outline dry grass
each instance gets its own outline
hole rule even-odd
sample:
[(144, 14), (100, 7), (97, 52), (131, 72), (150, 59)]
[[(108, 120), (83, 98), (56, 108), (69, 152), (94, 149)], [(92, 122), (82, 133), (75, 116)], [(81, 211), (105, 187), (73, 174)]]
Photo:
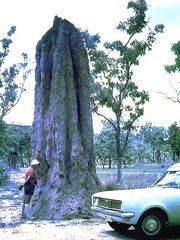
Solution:
[(113, 170), (106, 170), (104, 171), (97, 171), (98, 176), (100, 180), (102, 183), (103, 189), (104, 191), (109, 190), (125, 189), (129, 189), (142, 188), (147, 187), (154, 183), (162, 174), (162, 172), (137, 172), (131, 171), (133, 172), (126, 172), (122, 173), (121, 183), (117, 183), (117, 173)]

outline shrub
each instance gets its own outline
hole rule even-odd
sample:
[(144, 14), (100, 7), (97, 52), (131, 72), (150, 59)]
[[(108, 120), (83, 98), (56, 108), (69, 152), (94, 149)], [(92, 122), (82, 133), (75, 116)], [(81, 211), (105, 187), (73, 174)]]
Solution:
[(3, 185), (4, 185), (8, 182), (9, 178), (9, 176), (5, 165), (6, 164), (0, 163), (0, 186)]
[(102, 191), (105, 191), (118, 190), (119, 188), (118, 184), (114, 181), (112, 180), (111, 180), (104, 182), (102, 185)]

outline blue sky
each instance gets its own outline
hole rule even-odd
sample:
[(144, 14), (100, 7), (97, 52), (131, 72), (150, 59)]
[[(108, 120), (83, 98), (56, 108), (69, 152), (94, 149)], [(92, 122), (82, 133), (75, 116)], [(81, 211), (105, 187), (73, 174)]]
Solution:
[[(126, 8), (128, 0), (93, 0), (89, 1), (81, 0), (37, 0), (26, 1), (24, 0), (0, 0), (1, 13), (0, 34), (2, 38), (9, 29), (11, 25), (16, 25), (17, 31), (14, 37), (14, 47), (11, 51), (13, 62), (20, 56), (21, 52), (27, 52), (33, 62), (34, 61), (35, 49), (37, 43), (45, 32), (52, 26), (53, 21), (55, 14), (72, 22), (78, 28), (87, 29), (92, 33), (99, 33), (103, 41), (120, 38), (120, 33), (115, 29), (119, 22), (126, 19), (128, 12)], [(173, 79), (174, 84), (179, 78), (179, 73), (173, 76), (167, 74), (164, 70), (164, 65), (173, 62), (173, 56), (170, 50), (173, 43), (180, 40), (179, 34), (180, 30), (180, 4), (179, 0), (146, 0), (149, 6), (148, 15), (150, 17), (149, 24), (152, 28), (156, 24), (163, 23), (165, 26), (164, 34), (158, 37), (152, 51), (147, 54), (141, 61), (139, 66), (135, 71), (134, 77), (139, 83), (140, 87), (148, 91), (151, 97), (150, 101), (145, 107), (145, 114), (140, 123), (150, 122), (158, 126), (162, 125), (167, 127), (175, 121), (180, 121), (180, 114), (178, 115), (180, 105), (169, 102), (158, 92), (161, 91), (171, 94), (173, 94), (169, 84), (169, 80)], [(28, 80), (26, 86), (27, 90), (19, 103), (4, 120), (12, 123), (31, 124), (33, 120), (34, 92), (34, 73)], [(95, 131), (99, 131), (101, 127), (101, 118), (93, 117), (94, 121)]]
[[(167, 5), (166, 4), (158, 5), (160, 6), (155, 6), (151, 5), (149, 8), (148, 15), (150, 16), (153, 23), (156, 24), (157, 22), (158, 21), (164, 24), (164, 25), (173, 26), (178, 24), (177, 20), (178, 21), (180, 21), (180, 14), (179, 16), (180, 10), (180, 3), (175, 2), (174, 4), (172, 0), (172, 3)], [(164, 0), (165, 3), (166, 0)]]

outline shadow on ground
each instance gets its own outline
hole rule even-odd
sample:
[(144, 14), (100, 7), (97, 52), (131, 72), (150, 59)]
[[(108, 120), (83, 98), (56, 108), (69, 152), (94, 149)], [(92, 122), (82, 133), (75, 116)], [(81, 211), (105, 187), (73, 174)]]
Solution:
[[(126, 240), (125, 239), (131, 240), (135, 239), (139, 240), (141, 239), (137, 238), (134, 228), (130, 228), (130, 229), (122, 234), (123, 233), (119, 233), (115, 231), (108, 231), (106, 232), (109, 236), (114, 237), (120, 237), (117, 239), (121, 240), (120, 239)], [(180, 240), (180, 227), (171, 227), (167, 229), (167, 230), (162, 237), (161, 240), (178, 240), (178, 239)]]

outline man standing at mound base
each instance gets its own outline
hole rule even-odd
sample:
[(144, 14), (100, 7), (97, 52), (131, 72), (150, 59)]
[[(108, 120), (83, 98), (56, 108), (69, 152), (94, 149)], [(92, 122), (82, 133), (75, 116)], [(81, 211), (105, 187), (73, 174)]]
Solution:
[(35, 159), (31, 161), (31, 166), (28, 167), (25, 172), (24, 192), (24, 199), (22, 209), (22, 218), (30, 218), (31, 216), (29, 206), (30, 201), (33, 195), (35, 187), (36, 187), (37, 183), (36, 171), (37, 171), (39, 165), (39, 161)]

